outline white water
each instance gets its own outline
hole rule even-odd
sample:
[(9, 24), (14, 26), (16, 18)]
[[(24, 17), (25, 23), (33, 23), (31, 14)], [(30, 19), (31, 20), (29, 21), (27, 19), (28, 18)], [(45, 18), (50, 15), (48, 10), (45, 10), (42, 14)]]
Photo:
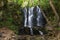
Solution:
[(33, 29), (32, 31), (33, 23), (33, 11), (34, 7), (30, 7), (32, 8), (29, 8), (28, 13), (28, 26), (30, 29), (31, 35), (33, 35)]
[(24, 8), (23, 10), (25, 19), (24, 20), (24, 27), (28, 26), (27, 25), (27, 8)]
[(37, 11), (37, 19), (36, 17), (37, 21), (37, 26), (42, 26), (42, 19), (43, 17), (40, 9), (37, 5), (36, 13)]
[(33, 25), (33, 11), (34, 7), (30, 7), (32, 8), (29, 8), (28, 13), (28, 26), (30, 29)]
[[(26, 18), (24, 19), (24, 27), (29, 27), (30, 28), (30, 31), (32, 36), (33, 35), (33, 30), (32, 31), (33, 23), (32, 23), (33, 21), (32, 21), (33, 20), (33, 9), (34, 9), (34, 7), (29, 8), (27, 12), (27, 8), (24, 8), (23, 11), (24, 12), (24, 18)], [(28, 12), (28, 13), (27, 13)], [(28, 16), (27, 16), (28, 15)]]
[(39, 31), (40, 35), (43, 35), (43, 32), (41, 31)]

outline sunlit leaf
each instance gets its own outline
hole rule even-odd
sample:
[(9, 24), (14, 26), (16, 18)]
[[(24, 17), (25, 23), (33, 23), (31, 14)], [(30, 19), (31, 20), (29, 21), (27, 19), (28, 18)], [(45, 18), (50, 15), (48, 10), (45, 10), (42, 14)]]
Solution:
[(22, 3), (22, 7), (26, 7), (28, 5), (28, 1), (26, 1)]

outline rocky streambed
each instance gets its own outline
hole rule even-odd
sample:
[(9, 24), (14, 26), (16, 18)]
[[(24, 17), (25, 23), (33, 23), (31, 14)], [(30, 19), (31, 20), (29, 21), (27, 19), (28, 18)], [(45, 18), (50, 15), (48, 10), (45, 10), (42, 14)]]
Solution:
[(59, 31), (57, 35), (54, 31), (54, 35), (53, 32), (49, 32), (49, 34), (41, 36), (42, 35), (32, 35), (34, 36), (28, 35), (17, 35), (11, 30), (5, 27), (4, 28), (0, 28), (0, 40), (60, 40), (60, 33)]

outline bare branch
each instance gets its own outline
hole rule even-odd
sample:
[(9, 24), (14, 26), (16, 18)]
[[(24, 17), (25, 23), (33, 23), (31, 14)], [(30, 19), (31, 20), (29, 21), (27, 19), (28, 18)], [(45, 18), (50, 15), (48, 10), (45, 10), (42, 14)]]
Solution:
[(52, 2), (52, 0), (49, 0), (49, 3), (54, 13), (57, 18), (56, 23), (54, 26), (58, 25), (59, 21), (59, 17), (57, 12)]

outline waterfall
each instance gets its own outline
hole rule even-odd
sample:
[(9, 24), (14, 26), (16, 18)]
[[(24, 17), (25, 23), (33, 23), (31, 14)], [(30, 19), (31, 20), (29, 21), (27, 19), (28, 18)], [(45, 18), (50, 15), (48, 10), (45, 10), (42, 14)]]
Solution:
[(37, 14), (37, 19), (36, 17), (37, 21), (37, 26), (41, 26), (41, 27), (45, 25), (45, 21), (46, 22), (44, 17), (42, 13), (40, 8), (37, 6), (36, 10)]
[[(40, 8), (39, 7), (38, 5), (36, 8), (37, 15), (37, 19), (36, 17), (37, 21), (37, 26), (41, 26), (39, 27), (45, 28), (44, 25), (45, 27), (46, 21), (46, 20), (43, 15)], [(39, 32), (42, 36), (43, 34), (43, 32), (39, 30)], [(41, 29), (43, 30), (45, 29)]]
[[(24, 27), (28, 26), (29, 28), (33, 26), (33, 9), (34, 9), (34, 7), (28, 8), (28, 11), (27, 11), (27, 8), (24, 8), (23, 11), (24, 12)], [(28, 12), (28, 13), (27, 13)]]
[(23, 10), (24, 14), (24, 27), (29, 27), (30, 29), (31, 35), (33, 35), (33, 29), (32, 31), (33, 23), (33, 11), (34, 7), (28, 8), (28, 12), (26, 6)]
[(28, 26), (27, 25), (27, 9), (26, 6), (23, 10), (24, 14), (24, 27)]
[[(33, 34), (33, 29), (32, 31), (33, 26), (33, 22), (34, 14), (33, 15), (34, 11), (33, 12), (34, 8), (35, 7), (28, 8), (28, 10), (27, 10), (26, 6), (23, 10), (24, 14), (24, 27), (26, 27), (30, 28), (30, 32), (32, 36)], [(35, 10), (37, 15), (35, 16), (37, 16), (36, 20), (37, 22), (36, 21), (37, 25), (38, 26), (43, 27), (46, 23), (46, 21), (42, 13), (40, 8), (39, 8), (37, 5)], [(43, 32), (38, 30), (41, 35), (43, 35)]]
[(33, 11), (34, 7), (32, 7), (28, 9), (28, 26), (30, 29), (31, 35), (33, 35), (33, 29), (32, 31), (33, 23)]
[(34, 7), (30, 7), (32, 8), (29, 8), (28, 13), (28, 26), (30, 29), (33, 25), (33, 11)]

